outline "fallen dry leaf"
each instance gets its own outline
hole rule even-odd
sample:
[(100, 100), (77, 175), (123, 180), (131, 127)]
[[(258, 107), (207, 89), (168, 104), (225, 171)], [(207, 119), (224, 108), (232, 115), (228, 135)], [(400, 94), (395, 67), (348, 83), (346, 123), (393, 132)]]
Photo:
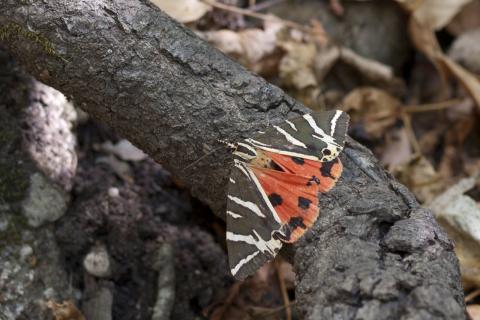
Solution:
[(443, 53), (432, 30), (418, 22), (413, 16), (410, 20), (409, 30), (412, 41), (417, 49), (424, 53), (433, 63), (441, 74), (443, 79), (446, 79), (448, 75), (452, 75), (466, 90), (475, 102), (478, 108), (480, 109), (480, 81), (471, 73)]
[(263, 29), (256, 28), (248, 29), (237, 32), (229, 30), (224, 30), (201, 32), (197, 32), (198, 35), (206, 40), (226, 54), (237, 60), (249, 69), (260, 74), (267, 74), (271, 72), (270, 69), (276, 69), (281, 57), (275, 55), (277, 47), (277, 34), (283, 27), (283, 23), (277, 20), (265, 20)]
[(62, 303), (58, 303), (52, 300), (47, 302), (47, 306), (52, 312), (53, 316), (55, 320), (85, 320), (85, 318), (75, 305), (72, 300), (65, 301)]
[(461, 118), (457, 118), (444, 134), (443, 145), (443, 153), (441, 157), (441, 160), (438, 166), (438, 172), (444, 177), (449, 178), (454, 176), (457, 168), (463, 165), (464, 152), (459, 152), (459, 150), (463, 150), (463, 146), (465, 145), (465, 141), (473, 129), (475, 120), (472, 116)]
[(473, 239), (469, 236), (452, 227), (449, 223), (439, 217), (438, 221), (448, 234), (450, 239), (455, 243), (455, 253), (459, 260), (462, 280), (464, 289), (469, 290), (467, 289), (480, 287), (480, 247), (477, 241)]
[(325, 31), (321, 22), (316, 19), (312, 19), (310, 22), (311, 27), (311, 31), (308, 33), (304, 35), (308, 38), (309, 38), (315, 43), (321, 46), (325, 46), (326, 45), (328, 41), (328, 37), (326, 31)]
[(404, 184), (414, 193), (421, 203), (429, 203), (444, 189), (445, 185), (444, 179), (437, 173), (429, 161), (422, 156), (418, 156), (409, 161), (406, 165), (400, 166), (393, 172), (400, 182)]
[(470, 236), (480, 244), (480, 208), (476, 202), (470, 197), (463, 194), (474, 187), (479, 177), (474, 176), (474, 177), (463, 179), (453, 186), (448, 189), (432, 201), (428, 206), (434, 211), (436, 218), (441, 218), (446, 221), (452, 226), (458, 230)]
[(438, 56), (443, 54), (437, 39), (433, 31), (423, 25), (419, 22), (412, 16), (409, 21), (408, 29), (411, 40), (415, 47), (421, 52), (427, 56), (441, 74), (443, 79), (446, 79), (446, 71), (442, 69), (437, 60)]
[(395, 171), (397, 167), (404, 165), (412, 159), (413, 155), (412, 148), (408, 134), (405, 127), (401, 127), (390, 130), (386, 133), (385, 142), (385, 147), (381, 155), (381, 163), (390, 171)]
[(195, 21), (199, 19), (210, 10), (211, 10), (211, 6), (199, 0), (149, 0), (170, 16), (180, 22), (185, 23), (191, 22)]
[(450, 71), (453, 76), (460, 82), (476, 103), (477, 106), (480, 110), (480, 82), (476, 76), (471, 73), (455, 62), (447, 56), (443, 55), (439, 57), (439, 61), (444, 64), (447, 70)]
[(447, 124), (443, 122), (440, 122), (436, 127), (429, 131), (421, 135), (419, 139), (419, 146), (422, 151), (423, 154), (432, 154), (434, 151), (438, 146), (439, 141), (441, 141), (441, 138), (444, 133), (447, 129)]
[(352, 124), (356, 125), (360, 124), (368, 135), (370, 139), (378, 139), (382, 137), (387, 129), (388, 128), (394, 125), (398, 118), (399, 112), (401, 105), (400, 101), (383, 90), (371, 87), (365, 87), (363, 88), (355, 89), (344, 98), (341, 104), (343, 110), (349, 112)]
[(311, 43), (303, 43), (292, 41), (283, 41), (278, 44), (286, 53), (282, 59), (279, 66), (279, 75), (282, 80), (282, 82), (285, 86), (294, 88), (298, 90), (302, 90), (312, 86), (314, 87), (318, 85), (315, 75), (313, 71), (313, 66), (316, 53), (317, 52), (315, 44)]
[(472, 0), (444, 0), (440, 1), (436, 0), (425, 0), (421, 1), (417, 0), (396, 0), (400, 3), (408, 10), (412, 13), (415, 18), (422, 24), (433, 30), (437, 30), (441, 29), (448, 24), (453, 17), (459, 12), (460, 12), (463, 7)]
[(480, 27), (480, 0), (473, 0), (464, 6), (460, 12), (453, 18), (446, 28), (451, 34), (455, 35), (459, 35), (467, 31)]
[(480, 207), (473, 199), (464, 193), (473, 188), (478, 180), (478, 174), (470, 178), (463, 179), (434, 199), (429, 206), (433, 211), (435, 216), (445, 229), (451, 238), (455, 243), (455, 251), (460, 263), (462, 279), (466, 288), (475, 287), (480, 287)]
[(466, 307), (468, 315), (470, 316), (471, 320), (480, 320), (480, 305), (476, 304), (472, 305), (469, 305)]
[(314, 70), (316, 78), (318, 82), (322, 82), (325, 77), (329, 72), (334, 65), (338, 60), (340, 56), (340, 49), (336, 46), (325, 46), (318, 49), (314, 61)]
[(342, 47), (340, 50), (340, 59), (344, 62), (348, 64), (356, 69), (365, 77), (371, 80), (379, 82), (389, 82), (394, 79), (394, 75), (392, 67), (386, 65), (374, 60), (363, 57), (346, 47)]
[(284, 54), (280, 61), (278, 69), (278, 74), (283, 86), (290, 89), (289, 93), (306, 105), (314, 109), (321, 108), (320, 98), (321, 93), (314, 69), (315, 59), (317, 55), (317, 45), (315, 40), (305, 36), (305, 34), (297, 30), (285, 30), (285, 32), (280, 33), (277, 41), (277, 45)]

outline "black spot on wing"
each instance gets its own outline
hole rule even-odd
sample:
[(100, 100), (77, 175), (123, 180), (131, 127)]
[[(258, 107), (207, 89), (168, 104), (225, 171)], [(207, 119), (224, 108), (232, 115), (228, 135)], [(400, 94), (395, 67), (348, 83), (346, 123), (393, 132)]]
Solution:
[(298, 207), (304, 210), (305, 210), (309, 209), (311, 202), (312, 201), (308, 199), (300, 196), (299, 198), (298, 196)]
[(273, 238), (279, 240), (286, 242), (290, 241), (292, 233), (296, 228), (300, 228), (305, 229), (307, 228), (303, 221), (303, 217), (294, 217), (290, 218), (287, 224), (283, 225), (281, 229), (273, 232), (272, 235)]
[(305, 162), (303, 158), (292, 156), (291, 158), (293, 162), (299, 165), (304, 165)]
[(320, 166), (320, 170), (322, 177), (327, 177), (333, 179), (335, 178), (330, 174), (334, 165), (338, 163), (338, 159), (336, 158), (335, 160), (328, 162), (323, 162), (321, 168)]
[(291, 234), (291, 229), (288, 225), (284, 225), (281, 230), (274, 231), (272, 235), (272, 238), (286, 242), (287, 242), (290, 240)]
[(303, 218), (301, 217), (293, 217), (289, 219), (288, 225), (293, 229), (295, 229), (299, 227), (303, 229), (306, 229), (306, 225), (303, 222)]
[(306, 185), (309, 186), (310, 186), (314, 183), (317, 183), (315, 184), (320, 185), (320, 180), (321, 179), (317, 178), (314, 174), (311, 179), (308, 181)]
[(327, 156), (331, 155), (331, 150), (326, 148), (322, 150), (323, 155)]
[(268, 197), (273, 207), (277, 206), (282, 204), (283, 200), (281, 196), (280, 195), (276, 193), (273, 193), (268, 196)]

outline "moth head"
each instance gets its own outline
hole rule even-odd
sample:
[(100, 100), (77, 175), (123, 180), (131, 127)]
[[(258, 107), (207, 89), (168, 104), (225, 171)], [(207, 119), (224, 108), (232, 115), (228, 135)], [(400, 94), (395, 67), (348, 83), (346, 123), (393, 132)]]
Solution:
[(339, 150), (335, 147), (327, 147), (323, 149), (322, 149), (321, 153), (322, 155), (321, 160), (324, 161), (331, 161), (337, 157), (339, 152)]

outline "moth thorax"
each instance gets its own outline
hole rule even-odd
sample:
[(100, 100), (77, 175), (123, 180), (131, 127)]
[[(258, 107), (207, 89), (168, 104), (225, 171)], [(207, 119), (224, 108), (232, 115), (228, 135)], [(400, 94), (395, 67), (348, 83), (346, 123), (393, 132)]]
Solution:
[(266, 155), (262, 150), (257, 150), (257, 155), (250, 163), (255, 166), (267, 168), (275, 168), (274, 162), (273, 162), (271, 158)]

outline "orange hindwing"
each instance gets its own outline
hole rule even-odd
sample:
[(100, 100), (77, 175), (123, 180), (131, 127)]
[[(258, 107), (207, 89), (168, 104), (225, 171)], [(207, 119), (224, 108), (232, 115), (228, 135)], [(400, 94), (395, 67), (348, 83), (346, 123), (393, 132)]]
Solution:
[(303, 176), (308, 177), (314, 182), (319, 185), (319, 191), (324, 193), (329, 191), (336, 183), (339, 177), (341, 176), (343, 168), (341, 161), (337, 158), (328, 162), (322, 162), (305, 159), (297, 157), (288, 156), (277, 153), (269, 152), (265, 151), (268, 157), (269, 157), (286, 172)]
[(317, 195), (319, 187), (316, 183), (312, 183), (311, 177), (275, 170), (253, 166), (251, 168), (261, 185), (278, 217), (283, 225), (277, 236), (281, 241), (290, 243), (294, 242), (303, 235), (308, 228), (312, 226), (319, 214), (318, 199)]

